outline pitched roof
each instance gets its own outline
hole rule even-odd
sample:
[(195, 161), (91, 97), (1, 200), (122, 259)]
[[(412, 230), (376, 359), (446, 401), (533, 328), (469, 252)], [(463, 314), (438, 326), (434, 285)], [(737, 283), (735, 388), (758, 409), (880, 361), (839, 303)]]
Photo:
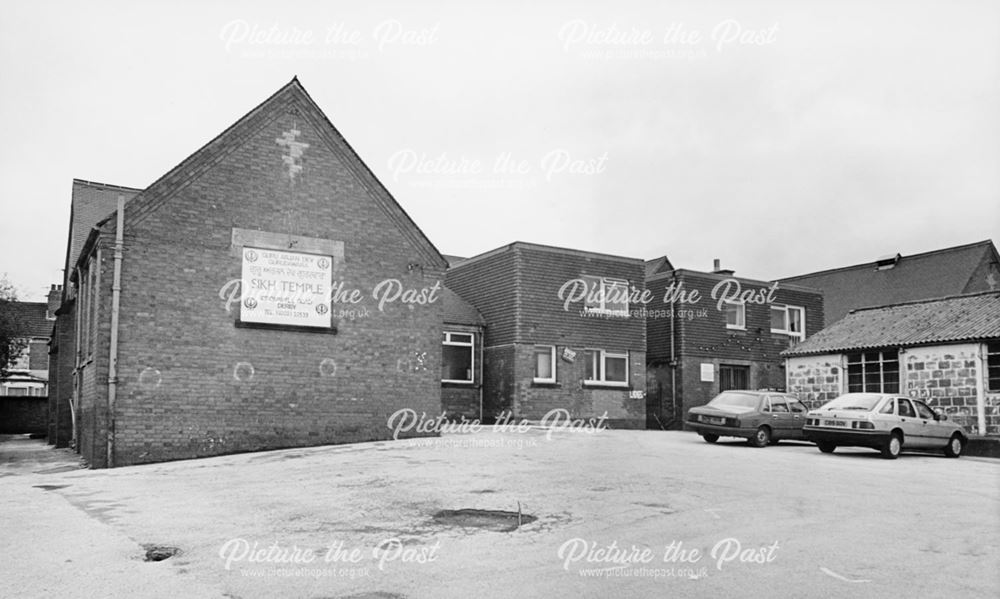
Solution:
[(53, 321), (46, 319), (47, 303), (33, 302), (12, 302), (2, 301), (0, 305), (0, 310), (6, 312), (4, 316), (9, 317), (12, 327), (13, 336), (20, 338), (41, 337), (50, 338), (53, 328)]
[[(792, 283), (823, 290), (825, 322), (833, 323), (841, 319), (852, 309), (893, 304), (910, 301), (951, 296), (966, 293), (1000, 288), (989, 284), (990, 272), (981, 272), (982, 281), (976, 280), (980, 275), (977, 271), (985, 260), (999, 261), (996, 248), (990, 240), (896, 258), (897, 253), (884, 258), (887, 268), (877, 269), (878, 260), (862, 264), (780, 279), (780, 283)], [(994, 285), (1000, 285), (1000, 276), (994, 275)], [(1000, 274), (1000, 264), (993, 271)]]
[(482, 326), (487, 323), (481, 314), (473, 305), (462, 298), (455, 292), (446, 287), (442, 287), (441, 299), (443, 306), (443, 322), (453, 324), (462, 324), (478, 326)]
[(656, 274), (673, 271), (674, 269), (672, 264), (666, 256), (664, 256), (645, 261), (645, 276), (647, 279)]
[(72, 191), (71, 218), (69, 233), (66, 268), (68, 281), (69, 272), (75, 265), (82, 249), (92, 229), (117, 209), (117, 197), (123, 194), (126, 203), (142, 191), (132, 188), (77, 179), (73, 179)]
[(293, 112), (310, 122), (318, 135), (352, 173), (363, 188), (419, 253), (440, 268), (447, 268), (447, 263), (438, 250), (368, 167), (311, 97), (295, 76), (290, 82), (285, 85), (153, 183), (134, 200), (130, 211), (126, 211), (126, 229), (133, 223), (139, 222), (166, 202), (179, 190), (211, 168), (231, 152), (236, 151), (250, 134), (270, 121), (278, 115)]
[(889, 347), (899, 347), (991, 339), (1000, 339), (1000, 290), (981, 293), (904, 303), (852, 311), (846, 317), (782, 353), (784, 357), (812, 354), (838, 353), (850, 350)]

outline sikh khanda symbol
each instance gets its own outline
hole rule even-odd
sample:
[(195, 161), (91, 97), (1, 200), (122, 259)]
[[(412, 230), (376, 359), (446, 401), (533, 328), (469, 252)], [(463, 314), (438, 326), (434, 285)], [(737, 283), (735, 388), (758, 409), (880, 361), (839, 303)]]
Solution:
[(302, 171), (301, 159), (305, 150), (309, 147), (308, 143), (296, 141), (296, 138), (302, 133), (293, 127), (291, 130), (282, 133), (282, 137), (275, 140), (278, 145), (287, 148), (287, 153), (282, 156), (282, 160), (288, 167), (289, 178), (294, 181), (295, 175)]

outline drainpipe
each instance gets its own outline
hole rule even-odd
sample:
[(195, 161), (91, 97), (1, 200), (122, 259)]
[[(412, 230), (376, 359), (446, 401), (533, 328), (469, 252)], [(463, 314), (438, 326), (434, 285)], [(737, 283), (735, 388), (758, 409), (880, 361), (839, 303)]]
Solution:
[(485, 327), (480, 328), (480, 340), (479, 355), (480, 359), (479, 363), (480, 371), (479, 398), (479, 422), (482, 423), (484, 415), (483, 413), (484, 391), (485, 370), (484, 353), (484, 341), (485, 343), (484, 331)]
[(980, 435), (986, 435), (985, 396), (984, 381), (987, 363), (987, 357), (985, 354), (985, 344), (980, 344), (976, 353), (976, 403), (978, 427), (978, 431)]
[(123, 255), (124, 197), (119, 194), (117, 210), (116, 235), (114, 250), (114, 264), (112, 294), (110, 345), (110, 352), (108, 378), (108, 398), (107, 463), (108, 468), (114, 467), (115, 415), (115, 407), (117, 392), (119, 314), (120, 304), (121, 278), (121, 267)]
[[(671, 301), (670, 338), (671, 342), (670, 351), (671, 381), (671, 394), (672, 418), (677, 418), (676, 381), (676, 371), (677, 365), (675, 355), (675, 324), (677, 316), (675, 309), (675, 300), (672, 296)], [(683, 420), (683, 413), (680, 418)]]
[(83, 281), (81, 269), (76, 265), (77, 285), (77, 292), (74, 307), (75, 347), (73, 377), (73, 387), (70, 399), (71, 417), (71, 447), (79, 454), (81, 449), (78, 444), (77, 413), (80, 397), (81, 358), (82, 312), (84, 302), (82, 293)]

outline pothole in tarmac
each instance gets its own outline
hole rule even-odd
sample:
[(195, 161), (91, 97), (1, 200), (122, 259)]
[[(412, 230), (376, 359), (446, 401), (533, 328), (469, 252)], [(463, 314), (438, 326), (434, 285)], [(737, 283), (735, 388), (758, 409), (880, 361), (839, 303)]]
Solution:
[(457, 510), (442, 510), (433, 515), (434, 520), (440, 524), (465, 528), (473, 528), (498, 532), (511, 532), (526, 524), (536, 521), (537, 517), (527, 514), (517, 512), (498, 510), (465, 509)]
[(181, 553), (180, 549), (174, 547), (149, 544), (144, 544), (143, 547), (145, 551), (144, 561), (149, 562), (158, 562), (163, 561)]

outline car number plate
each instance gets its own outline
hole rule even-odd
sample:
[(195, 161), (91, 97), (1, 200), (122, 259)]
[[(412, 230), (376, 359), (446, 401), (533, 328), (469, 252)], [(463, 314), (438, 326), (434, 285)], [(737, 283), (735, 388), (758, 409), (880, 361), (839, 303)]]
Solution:
[(722, 425), (725, 423), (725, 418), (722, 417), (704, 416), (703, 419), (706, 422), (711, 424)]
[(823, 423), (824, 426), (842, 427), (846, 427), (847, 425), (846, 421), (840, 420), (824, 420)]

